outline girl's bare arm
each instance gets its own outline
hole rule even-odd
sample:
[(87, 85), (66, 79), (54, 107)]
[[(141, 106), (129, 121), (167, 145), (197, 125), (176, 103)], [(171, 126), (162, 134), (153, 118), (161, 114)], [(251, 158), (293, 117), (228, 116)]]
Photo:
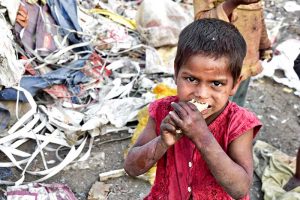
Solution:
[(206, 134), (201, 134), (204, 136), (193, 141), (201, 153), (202, 157), (206, 162), (211, 172), (218, 182), (225, 190), (229, 194), (235, 199), (239, 199), (243, 197), (248, 194), (252, 183), (253, 171), (252, 143), (253, 138), (253, 130), (249, 130), (238, 138), (233, 141), (229, 146), (228, 155), (224, 151), (215, 139), (213, 135), (209, 132)]
[(142, 174), (146, 172), (164, 155), (168, 148), (166, 144), (162, 140), (161, 136), (157, 136), (155, 132), (155, 121), (150, 117), (146, 126), (139, 137), (134, 145), (130, 150), (125, 160), (124, 168), (127, 173), (132, 176), (137, 176)]

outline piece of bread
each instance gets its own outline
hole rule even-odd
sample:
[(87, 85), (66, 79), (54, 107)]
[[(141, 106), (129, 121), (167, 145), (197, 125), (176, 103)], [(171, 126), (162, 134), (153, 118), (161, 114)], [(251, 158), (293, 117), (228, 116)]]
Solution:
[(209, 105), (206, 103), (200, 103), (198, 102), (194, 99), (190, 100), (189, 102), (194, 104), (200, 112), (201, 112), (206, 109), (207, 109)]

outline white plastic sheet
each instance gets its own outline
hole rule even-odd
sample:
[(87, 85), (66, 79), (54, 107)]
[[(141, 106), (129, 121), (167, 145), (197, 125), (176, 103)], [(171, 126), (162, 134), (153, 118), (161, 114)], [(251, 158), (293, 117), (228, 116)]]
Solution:
[(18, 61), (16, 57), (16, 53), (13, 46), (14, 41), (13, 40), (13, 36), (9, 28), (9, 24), (6, 21), (5, 17), (0, 13), (0, 45), (0, 85), (7, 86), (5, 87), (10, 87), (16, 85), (20, 80), (24, 72), (24, 68), (20, 61)]
[(298, 2), (292, 1), (287, 1), (286, 3), (285, 1), (284, 9), (288, 12), (293, 12), (300, 11), (300, 5), (298, 4), (296, 3)]
[[(257, 76), (257, 78), (265, 76), (269, 77), (273, 79), (277, 82), (287, 86), (296, 90), (295, 93), (296, 95), (300, 96), (300, 81), (296, 73), (293, 68), (294, 64), (294, 61), (297, 57), (300, 52), (300, 41), (295, 39), (290, 39), (283, 42), (277, 46), (276, 50), (280, 52), (280, 54), (278, 55), (274, 55), (273, 59), (269, 62), (264, 61), (263, 63), (262, 61), (263, 68), (264, 68), (262, 73)], [(278, 70), (282, 70), (284, 73), (285, 77), (280, 77), (276, 76), (275, 71)]]
[(20, 0), (0, 0), (0, 5), (5, 8), (8, 14), (9, 19), (11, 24), (14, 25), (15, 23), (16, 18), (18, 9), (20, 4)]

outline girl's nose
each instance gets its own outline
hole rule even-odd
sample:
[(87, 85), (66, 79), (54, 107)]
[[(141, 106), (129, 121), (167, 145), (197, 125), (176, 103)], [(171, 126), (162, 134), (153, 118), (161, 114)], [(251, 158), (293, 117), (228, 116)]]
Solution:
[(207, 99), (209, 96), (209, 92), (208, 88), (207, 88), (203, 85), (199, 85), (195, 88), (195, 92), (194, 92), (196, 97), (198, 98), (196, 99)]

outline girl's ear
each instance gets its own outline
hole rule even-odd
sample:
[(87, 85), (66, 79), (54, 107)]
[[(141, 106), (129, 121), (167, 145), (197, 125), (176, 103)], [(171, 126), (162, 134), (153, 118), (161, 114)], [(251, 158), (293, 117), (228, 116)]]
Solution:
[(237, 80), (235, 84), (234, 83), (233, 87), (230, 92), (230, 96), (233, 96), (236, 92), (239, 87), (239, 86), (243, 79), (243, 76), (240, 76)]

